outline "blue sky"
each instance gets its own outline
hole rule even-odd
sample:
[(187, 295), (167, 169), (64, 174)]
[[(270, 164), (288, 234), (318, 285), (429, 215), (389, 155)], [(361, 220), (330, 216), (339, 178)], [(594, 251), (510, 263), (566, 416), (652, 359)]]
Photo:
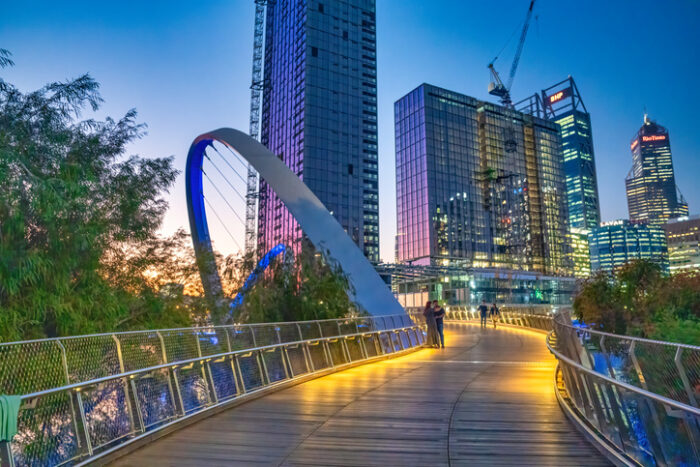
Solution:
[[(247, 130), (253, 26), (253, 0), (203, 1), (49, 1), (5, 2), (0, 20), (0, 47), (12, 51), (17, 66), (1, 71), (3, 78), (27, 91), (53, 80), (62, 80), (88, 72), (101, 84), (105, 104), (97, 116), (120, 116), (134, 106), (149, 127), (147, 136), (133, 145), (129, 151), (148, 157), (175, 155), (178, 168), (182, 169), (191, 139), (206, 130), (226, 126)], [(697, 86), (700, 63), (700, 2), (694, 0), (609, 2), (603, 1), (539, 0), (512, 91), (516, 100), (573, 75), (592, 118), (603, 220), (628, 217), (623, 180), (631, 165), (629, 142), (641, 123), (645, 106), (651, 117), (670, 130), (676, 180), (693, 213), (700, 213), (700, 135), (696, 115), (700, 105), (700, 91)], [(395, 221), (393, 102), (424, 81), (486, 100), (489, 75), (486, 66), (523, 21), (529, 0), (513, 0), (488, 2), (436, 0), (377, 0), (381, 255), (391, 261)], [(162, 230), (168, 232), (188, 225), (182, 176), (169, 195), (171, 207)], [(503, 75), (508, 73), (518, 32), (496, 64)], [(222, 239), (221, 249), (228, 250)]]

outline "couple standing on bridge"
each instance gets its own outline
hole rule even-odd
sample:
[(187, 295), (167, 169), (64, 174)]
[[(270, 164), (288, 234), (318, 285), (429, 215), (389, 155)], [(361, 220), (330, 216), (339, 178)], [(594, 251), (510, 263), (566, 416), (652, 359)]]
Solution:
[(446, 314), (445, 310), (440, 306), (438, 300), (431, 301), (433, 302), (428, 301), (423, 312), (427, 326), (427, 339), (426, 344), (431, 347), (436, 348), (445, 348), (444, 342), (443, 321)]

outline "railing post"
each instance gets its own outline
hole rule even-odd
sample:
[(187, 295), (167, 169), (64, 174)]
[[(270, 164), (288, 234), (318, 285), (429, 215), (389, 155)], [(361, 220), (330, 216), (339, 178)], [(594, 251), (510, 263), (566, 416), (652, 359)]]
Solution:
[(193, 336), (196, 343), (197, 355), (200, 359), (199, 364), (205, 387), (207, 391), (207, 397), (209, 401), (215, 404), (218, 403), (218, 396), (217, 396), (209, 361), (208, 359), (204, 359), (201, 349), (201, 344), (199, 338), (198, 330), (193, 330)]
[[(170, 366), (168, 369), (168, 385), (173, 403), (175, 409), (180, 411), (181, 415), (185, 416), (185, 408), (181, 393), (177, 376), (177, 369)], [(164, 339), (160, 331), (155, 331), (161, 345), (163, 364), (169, 363)], [(172, 381), (174, 381), (175, 390), (174, 392)], [(177, 399), (176, 396), (175, 391), (177, 393)]]
[(260, 370), (263, 381), (263, 386), (265, 385), (264, 381), (267, 380), (267, 385), (271, 384), (267, 367), (265, 361), (264, 357), (263, 350), (258, 350), (260, 351), (255, 352), (257, 358), (259, 370)]
[[(674, 357), (674, 361), (677, 368), (690, 403), (694, 407), (698, 407), (696, 399), (690, 385), (681, 357), (682, 357), (683, 349), (681, 346), (677, 346), (677, 350)], [(688, 432), (688, 437), (696, 459), (700, 461), (700, 454), (696, 440), (700, 440), (700, 439), (697, 421), (693, 419), (684, 418), (683, 422)]]
[(84, 434), (85, 438), (85, 441), (89, 456), (93, 456), (93, 450), (89, 432), (88, 425), (86, 421), (82, 399), (82, 397), (79, 390), (75, 390), (74, 393), (76, 398), (82, 424)]
[[(68, 393), (71, 410), (73, 425), (75, 432), (76, 439), (78, 447), (88, 446), (87, 442), (84, 440), (89, 436), (86, 430), (86, 427), (79, 422), (75, 407), (74, 396), (72, 391)], [(67, 361), (66, 349), (59, 339), (55, 341), (61, 352), (61, 358), (66, 384), (71, 384)], [(80, 426), (86, 431), (81, 434)]]
[(240, 361), (239, 363), (238, 355), (234, 354), (233, 357), (234, 367), (237, 369), (239, 377), (240, 383), (240, 388), (242, 392), (242, 394), (246, 394), (247, 390), (240, 366)]
[[(308, 373), (312, 372), (313, 364), (311, 360), (310, 351), (306, 343), (301, 344), (302, 352), (304, 356), (305, 363)], [(300, 326), (297, 322), (296, 325), (299, 335), (299, 341), (304, 341), (304, 337)]]
[(687, 375), (686, 371), (682, 362), (682, 354), (684, 349), (678, 345), (674, 358), (674, 362), (679, 372), (684, 388), (689, 399), (690, 405), (691, 405), (697, 408), (698, 404), (693, 391), (690, 385)]
[(226, 326), (225, 330), (227, 345), (227, 351), (230, 353), (227, 357), (230, 365), (235, 386), (236, 390), (236, 396), (242, 393), (240, 386), (239, 379), (236, 369), (236, 365), (235, 356), (230, 354), (232, 351), (230, 336), (230, 331), (235, 331), (235, 326)]
[[(123, 384), (129, 419), (133, 432), (139, 431), (144, 432), (145, 430), (142, 422), (138, 428), (137, 428), (135, 421), (131, 397), (130, 385), (128, 380), (124, 378)], [(125, 367), (122, 353), (121, 344), (118, 338), (115, 334), (112, 334), (112, 338), (115, 342), (119, 366), (121, 374), (125, 372)], [(138, 396), (133, 392), (134, 400)], [(141, 417), (139, 417), (139, 421), (141, 421)]]

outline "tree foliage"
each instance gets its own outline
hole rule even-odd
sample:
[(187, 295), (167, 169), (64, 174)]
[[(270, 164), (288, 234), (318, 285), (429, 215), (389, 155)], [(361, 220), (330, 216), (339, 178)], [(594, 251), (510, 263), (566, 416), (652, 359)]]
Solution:
[[(346, 275), (342, 271), (339, 265), (329, 260), (327, 254), (315, 250), (310, 244), (306, 243), (296, 254), (289, 251), (273, 262), (251, 290), (246, 293), (243, 303), (236, 309), (234, 318), (236, 322), (260, 322), (310, 320), (337, 318), (358, 314), (359, 310), (350, 298), (352, 290)], [(238, 284), (242, 284), (248, 271), (253, 270), (250, 258), (242, 257), (228, 262), (224, 270), (224, 277), (234, 280)]]
[[(80, 119), (83, 112), (97, 110), (102, 102), (98, 83), (87, 74), (72, 80), (51, 83), (36, 91), (24, 93), (0, 78), (0, 341), (134, 329), (182, 326), (224, 321), (228, 307), (210, 307), (205, 299), (189, 236), (181, 230), (166, 239), (157, 233), (168, 205), (163, 197), (179, 173), (173, 166), (173, 158), (144, 158), (126, 155), (127, 145), (144, 135), (145, 125), (137, 122), (134, 109), (118, 120)], [(355, 308), (348, 297), (349, 283), (339, 268), (308, 246), (298, 255), (289, 254), (284, 261), (277, 261), (248, 294), (235, 320), (252, 322), (343, 317)], [(255, 264), (251, 256), (223, 258), (215, 253), (217, 263), (221, 264), (225, 295), (234, 296)], [(10, 53), (0, 48), (0, 68), (13, 65)]]
[[(51, 336), (149, 326), (184, 325), (190, 322), (190, 310), (178, 304), (172, 293), (166, 296), (160, 290), (164, 282), (192, 278), (192, 261), (185, 249), (184, 233), (179, 232), (168, 240), (156, 235), (167, 205), (163, 197), (178, 175), (171, 158), (143, 158), (125, 155), (127, 145), (144, 134), (144, 125), (136, 122), (136, 112), (131, 110), (119, 120), (79, 119), (85, 110), (97, 110), (101, 102), (98, 83), (87, 74), (72, 80), (51, 83), (38, 90), (25, 94), (9, 83), (0, 80), (0, 336), (5, 339)], [(11, 64), (8, 53), (3, 52), (4, 65)]]
[(619, 334), (626, 334), (697, 345), (700, 341), (700, 272), (687, 272), (669, 276), (664, 276), (658, 265), (646, 260), (637, 260), (627, 264), (614, 274), (600, 272), (586, 280), (574, 300), (574, 311), (583, 320), (598, 329)]

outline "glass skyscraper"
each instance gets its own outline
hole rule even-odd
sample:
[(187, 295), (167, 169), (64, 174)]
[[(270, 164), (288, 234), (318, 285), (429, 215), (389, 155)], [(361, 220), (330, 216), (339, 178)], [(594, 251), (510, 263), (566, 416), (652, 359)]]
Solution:
[[(371, 261), (377, 262), (379, 258), (378, 206), (376, 42), (375, 0), (298, 1), (290, 0), (277, 0), (267, 4), (264, 56), (264, 84), (261, 133), (261, 142), (279, 156), (306, 184), (333, 214), (353, 240)], [(302, 234), (299, 227), (270, 187), (262, 179), (260, 189), (260, 207), (258, 219), (258, 250), (264, 252), (280, 242), (298, 247)]]
[(604, 223), (598, 228), (594, 229), (589, 236), (589, 243), (591, 258), (591, 268), (593, 272), (601, 270), (612, 272), (632, 260), (639, 259), (647, 259), (659, 264), (664, 272), (669, 273), (669, 263), (666, 238), (664, 230), (660, 227), (643, 223), (637, 223), (626, 220), (618, 220)]
[(469, 268), (494, 268), (531, 271), (552, 275), (571, 275), (572, 270), (565, 183), (559, 127), (553, 122), (424, 83), (395, 103), (397, 202), (397, 255), (399, 261), (412, 264), (459, 265)]
[(688, 215), (688, 207), (676, 186), (670, 146), (670, 137), (667, 129), (650, 120), (645, 114), (644, 123), (631, 142), (630, 147), (633, 159), (633, 165), (626, 179), (626, 188), (629, 214), (630, 220), (646, 222), (660, 226), (670, 219)]
[(575, 82), (572, 77), (568, 78), (514, 105), (521, 111), (556, 122), (561, 127), (562, 147), (566, 180), (566, 190), (570, 227), (589, 230), (600, 225), (600, 211), (590, 115), (587, 110)]

